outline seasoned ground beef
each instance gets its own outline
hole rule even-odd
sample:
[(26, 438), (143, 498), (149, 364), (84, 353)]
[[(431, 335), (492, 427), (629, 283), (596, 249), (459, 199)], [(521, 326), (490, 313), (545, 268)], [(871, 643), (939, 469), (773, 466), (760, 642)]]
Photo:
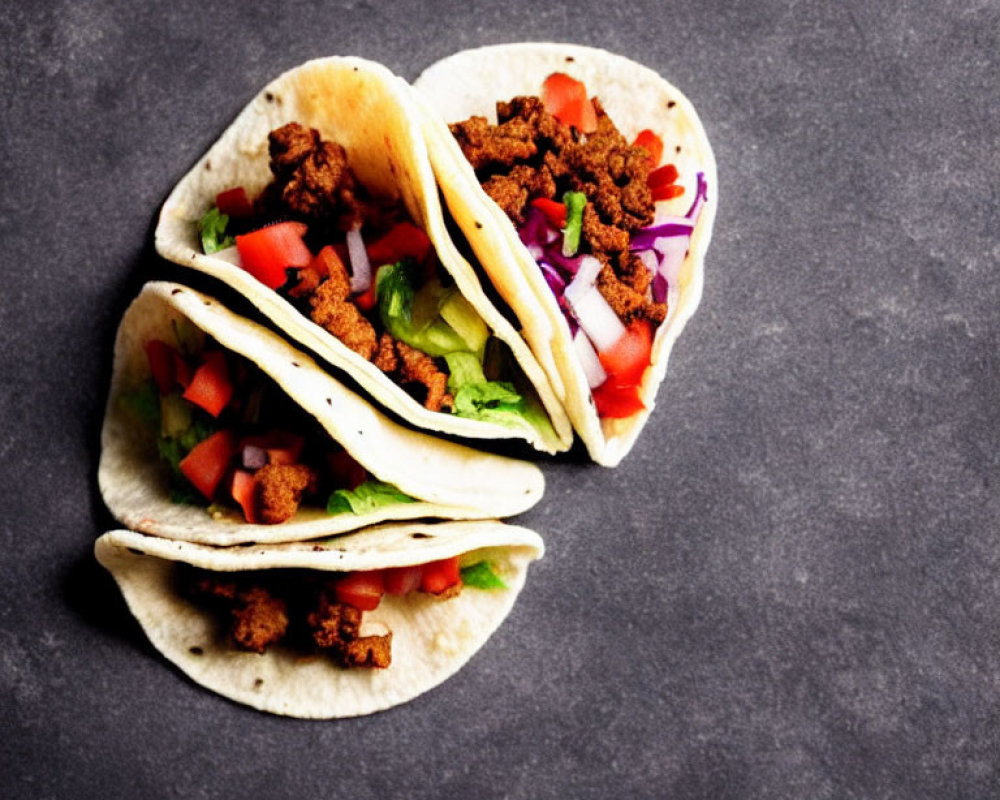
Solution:
[(357, 181), (347, 161), (346, 150), (339, 144), (322, 140), (317, 130), (307, 128), (296, 122), (291, 122), (269, 133), (270, 166), (276, 181), (268, 188), (271, 195), (285, 209), (295, 215), (312, 220), (335, 220), (338, 229), (347, 230), (361, 218), (362, 213)]
[(377, 349), (377, 335), (374, 327), (347, 297), (347, 293), (343, 292), (338, 278), (332, 277), (319, 285), (315, 291), (309, 296), (310, 318), (342, 342), (346, 346), (367, 360), (371, 360)]
[(625, 322), (638, 317), (658, 323), (665, 318), (666, 306), (647, 299), (651, 277), (647, 268), (628, 251), (629, 233), (652, 223), (656, 212), (648, 181), (651, 166), (647, 149), (631, 145), (617, 129), (596, 97), (593, 101), (598, 125), (594, 133), (585, 136), (547, 113), (540, 98), (521, 96), (497, 104), (497, 126), (478, 116), (449, 126), (485, 190), (515, 224), (522, 223), (528, 202), (539, 197), (560, 199), (567, 190), (586, 194), (580, 252), (594, 255), (607, 267), (598, 283), (598, 289)]
[(439, 369), (431, 357), (419, 350), (413, 348), (401, 341), (396, 341), (396, 349), (400, 362), (398, 374), (403, 384), (416, 383), (424, 385), (427, 391), (423, 406), (433, 411), (439, 411), (446, 407), (451, 408), (454, 400), (447, 392), (448, 375)]
[(348, 604), (332, 601), (328, 592), (324, 591), (320, 593), (319, 607), (307, 616), (307, 623), (316, 646), (325, 649), (342, 647), (345, 643), (358, 637), (363, 612)]
[(340, 654), (346, 667), (360, 667), (387, 668), (391, 661), (391, 649), (392, 633), (381, 636), (372, 636), (360, 637), (346, 643)]
[(231, 635), (236, 645), (241, 649), (257, 653), (263, 653), (269, 645), (282, 640), (287, 630), (289, 622), (286, 602), (280, 598), (274, 597), (263, 587), (252, 587), (241, 592), (238, 596), (238, 602), (232, 609), (232, 622)]
[(283, 522), (292, 517), (298, 509), (304, 493), (316, 491), (317, 476), (314, 470), (303, 464), (282, 465), (278, 464), (268, 464), (254, 472), (255, 492), (255, 500), (260, 521), (266, 524), (275, 524)]

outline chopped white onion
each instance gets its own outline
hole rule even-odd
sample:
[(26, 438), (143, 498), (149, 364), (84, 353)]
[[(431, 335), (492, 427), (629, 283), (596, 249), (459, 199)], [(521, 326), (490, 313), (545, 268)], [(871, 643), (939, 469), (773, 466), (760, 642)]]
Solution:
[(610, 349), (625, 333), (625, 327), (595, 285), (577, 297), (570, 300), (568, 289), (565, 296), (570, 305), (574, 316), (583, 330), (599, 352)]
[(655, 274), (659, 268), (659, 260), (656, 253), (652, 250), (643, 250), (637, 252), (638, 258), (644, 263), (651, 273)]
[(536, 244), (529, 244), (527, 248), (533, 259), (537, 262), (541, 260), (544, 257), (545, 253), (543, 249), (540, 245)]
[(593, 256), (588, 255), (582, 257), (576, 274), (564, 292), (565, 300), (572, 305), (577, 298), (581, 297), (594, 287), (596, 279), (602, 268), (601, 262)]
[(371, 283), (371, 268), (363, 240), (360, 233), (360, 226), (354, 226), (347, 232), (346, 239), (352, 274), (350, 283), (351, 293), (362, 293), (368, 290)]
[(603, 384), (608, 377), (600, 362), (596, 350), (582, 329), (578, 329), (573, 340), (574, 348), (586, 376), (589, 388), (593, 389)]
[(667, 281), (669, 287), (676, 285), (681, 267), (691, 240), (685, 236), (680, 237), (662, 237), (655, 240), (654, 247), (661, 256), (659, 271)]

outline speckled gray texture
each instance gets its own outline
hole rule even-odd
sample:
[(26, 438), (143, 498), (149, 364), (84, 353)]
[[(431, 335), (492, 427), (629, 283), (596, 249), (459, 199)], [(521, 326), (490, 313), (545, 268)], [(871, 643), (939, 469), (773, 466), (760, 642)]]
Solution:
[[(0, 795), (20, 798), (251, 797), (453, 798), (996, 798), (1000, 792), (1000, 243), (1000, 40), (1000, 3), (736, 2), (601, 4), (587, 0), (565, 9), (516, 0), (503, 12), (483, 3), (283, 3), (280, 11), (253, 10), (246, 4), (79, 2), (12, 4), (0, 19), (0, 239), (6, 284), (0, 295), (0, 464), (0, 720)], [(373, 717), (334, 723), (297, 722), (258, 714), (202, 691), (155, 655), (91, 554), (92, 540), (112, 523), (96, 492), (97, 439), (117, 318), (146, 276), (185, 277), (151, 256), (151, 224), (166, 193), (257, 89), (282, 70), (316, 55), (348, 52), (381, 61), (408, 78), (460, 47), (521, 39), (556, 39), (600, 45), (644, 61), (684, 90), (702, 114), (719, 162), (720, 204), (702, 304), (674, 351), (657, 409), (633, 453), (614, 472), (587, 465), (580, 456), (543, 461), (549, 487), (544, 503), (517, 521), (540, 530), (549, 547), (508, 622), (460, 674), (412, 704)]]

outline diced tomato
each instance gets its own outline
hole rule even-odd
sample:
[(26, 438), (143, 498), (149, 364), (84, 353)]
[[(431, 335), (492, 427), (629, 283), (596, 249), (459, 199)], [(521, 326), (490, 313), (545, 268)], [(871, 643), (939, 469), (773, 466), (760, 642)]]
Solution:
[(556, 72), (549, 75), (543, 84), (542, 93), (543, 104), (546, 110), (565, 124), (573, 126), (585, 133), (593, 133), (597, 127), (596, 112), (592, 102), (587, 98), (586, 89), (583, 83), (565, 74)]
[(216, 489), (228, 469), (230, 461), (237, 451), (235, 435), (230, 431), (224, 430), (213, 434), (195, 446), (178, 464), (182, 473), (207, 499), (212, 499)]
[(336, 453), (328, 453), (327, 460), (333, 485), (337, 488), (345, 488), (353, 490), (363, 483), (367, 478), (367, 473), (364, 467), (359, 463), (344, 449)]
[(218, 350), (210, 350), (203, 353), (203, 362), (195, 371), (183, 395), (185, 399), (197, 405), (216, 418), (232, 398), (234, 388), (229, 376), (224, 354)]
[(272, 464), (289, 465), (298, 463), (305, 444), (303, 437), (286, 430), (275, 429), (261, 435), (245, 436), (239, 441), (239, 451), (248, 446), (257, 447), (266, 451), (268, 455), (268, 462)]
[(373, 272), (383, 265), (396, 262), (405, 257), (412, 257), (419, 263), (424, 263), (433, 247), (425, 231), (406, 220), (395, 225), (383, 236), (368, 246), (367, 251)]
[(567, 213), (565, 204), (546, 198), (536, 198), (529, 202), (534, 207), (539, 209), (545, 216), (550, 225), (558, 229), (562, 229), (566, 227), (566, 217)]
[(668, 185), (656, 188), (652, 190), (652, 196), (654, 201), (666, 200), (675, 198), (684, 194), (684, 187), (680, 185)]
[(175, 351), (173, 355), (173, 364), (176, 382), (185, 389), (189, 386), (193, 376), (193, 369), (191, 365), (180, 353)]
[(253, 473), (240, 469), (234, 472), (232, 480), (231, 495), (236, 502), (241, 506), (247, 523), (259, 524), (256, 511), (256, 501), (255, 482)]
[(248, 217), (253, 215), (254, 211), (253, 205), (249, 199), (244, 188), (241, 186), (227, 190), (216, 195), (216, 205), (220, 213), (233, 217)]
[(679, 173), (675, 165), (671, 164), (667, 164), (651, 172), (648, 177), (647, 184), (653, 190), (674, 184), (679, 177)]
[(262, 283), (270, 288), (275, 289), (283, 285), (287, 278), (285, 270), (289, 267), (300, 268), (309, 266), (314, 257), (302, 239), (307, 229), (306, 224), (295, 222), (280, 222), (243, 235), (236, 236), (236, 243), (242, 267)]
[(593, 396), (599, 417), (606, 418), (625, 418), (629, 417), (645, 408), (636, 385), (620, 386), (614, 385), (613, 380), (609, 379), (592, 391)]
[(335, 272), (346, 272), (343, 260), (333, 245), (325, 245), (317, 254), (309, 265), (309, 269), (313, 270), (322, 277), (326, 278)]
[(385, 593), (392, 595), (400, 596), (419, 589), (422, 580), (423, 570), (422, 564), (391, 568), (382, 569), (384, 589)]
[(605, 371), (617, 386), (635, 385), (639, 383), (646, 368), (650, 362), (652, 342), (652, 329), (648, 320), (638, 319), (633, 321), (612, 347), (599, 353), (600, 362)]
[(456, 585), (461, 581), (458, 556), (427, 563), (423, 565), (420, 587), (421, 591), (435, 594), (439, 594)]
[(349, 604), (362, 611), (371, 611), (377, 607), (384, 592), (383, 578), (381, 570), (351, 572), (335, 583), (334, 590), (338, 601)]
[(363, 293), (355, 297), (354, 301), (359, 308), (364, 311), (371, 310), (377, 304), (377, 284), (374, 279), (367, 290)]
[(643, 129), (637, 136), (632, 146), (641, 146), (650, 153), (650, 163), (652, 167), (656, 167), (662, 156), (664, 146), (662, 141), (659, 136), (649, 129)]
[(161, 340), (154, 339), (146, 342), (144, 347), (154, 381), (160, 394), (165, 395), (172, 391), (175, 380), (174, 357), (176, 350), (171, 346)]

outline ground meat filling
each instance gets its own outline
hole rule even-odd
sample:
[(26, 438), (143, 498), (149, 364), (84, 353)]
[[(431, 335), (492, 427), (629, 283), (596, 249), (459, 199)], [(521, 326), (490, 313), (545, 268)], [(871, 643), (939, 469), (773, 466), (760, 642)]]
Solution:
[(335, 219), (337, 228), (347, 230), (361, 218), (362, 211), (356, 180), (347, 160), (346, 151), (338, 143), (322, 141), (317, 130), (307, 128), (296, 122), (291, 122), (271, 132), (268, 138), (271, 171), (276, 179), (269, 190), (285, 209), (296, 215), (313, 220)]
[(530, 201), (537, 198), (561, 198), (565, 191), (577, 191), (586, 194), (580, 252), (595, 255), (605, 266), (598, 281), (598, 289), (625, 323), (640, 317), (658, 325), (666, 317), (666, 304), (653, 302), (649, 289), (652, 278), (647, 267), (628, 251), (629, 233), (652, 224), (655, 214), (654, 201), (647, 182), (651, 168), (648, 150), (629, 144), (595, 97), (593, 101), (597, 119), (597, 131), (586, 136), (547, 113), (540, 98), (522, 96), (497, 104), (497, 125), (490, 125), (484, 117), (475, 117), (449, 126), (463, 152), (475, 170), (483, 188), (515, 224), (521, 224)]
[(318, 481), (317, 473), (311, 468), (303, 464), (267, 464), (254, 473), (254, 488), (258, 516), (264, 524), (278, 524), (291, 518), (297, 511), (304, 494), (316, 492)]
[(392, 634), (360, 636), (363, 612), (349, 604), (335, 602), (331, 581), (316, 580), (315, 575), (298, 572), (272, 570), (229, 575), (184, 566), (179, 577), (181, 591), (194, 602), (207, 606), (227, 624), (227, 638), (235, 649), (261, 654), (269, 647), (281, 643), (298, 650), (315, 650), (328, 655), (343, 667), (387, 668), (390, 664)]
[[(264, 190), (260, 205), (271, 216), (288, 216), (318, 225), (319, 231), (342, 232), (362, 223), (377, 228), (398, 215), (398, 209), (383, 207), (369, 199), (350, 168), (344, 148), (338, 144), (324, 141), (317, 130), (292, 122), (269, 133), (270, 167), (275, 180)], [(299, 282), (287, 288), (288, 294), (300, 302), (311, 320), (342, 342), (347, 347), (403, 385), (423, 387), (423, 405), (431, 411), (446, 411), (452, 407), (452, 399), (446, 390), (448, 376), (430, 356), (393, 339), (387, 332), (380, 333), (351, 299), (350, 276), (342, 262), (330, 268), (329, 277), (321, 277), (313, 270), (301, 270)]]

